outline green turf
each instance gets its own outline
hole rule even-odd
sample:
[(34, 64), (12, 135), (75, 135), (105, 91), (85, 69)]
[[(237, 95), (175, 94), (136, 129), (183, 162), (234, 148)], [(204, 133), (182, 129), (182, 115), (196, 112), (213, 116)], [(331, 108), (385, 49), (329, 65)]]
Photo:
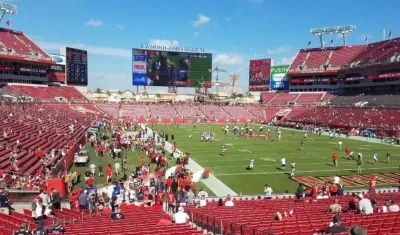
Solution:
[[(101, 161), (104, 168), (103, 173), (105, 176), (105, 169), (108, 164), (111, 164), (112, 167), (114, 167), (115, 162), (118, 161), (121, 163), (121, 159), (117, 158), (115, 160), (110, 156), (96, 156), (94, 149), (90, 147), (90, 142), (86, 146), (86, 147), (90, 155), (90, 161), (95, 163), (97, 167)], [(127, 169), (132, 171), (139, 162), (140, 164), (140, 154), (137, 150), (133, 152), (129, 151), (124, 151), (124, 155), (128, 157), (128, 162)], [(98, 188), (103, 187), (106, 182), (106, 177), (99, 177), (96, 169), (95, 183)], [(80, 171), (82, 176), (81, 179), (83, 179), (76, 187), (80, 187), (84, 186), (84, 182), (83, 176), (86, 169), (85, 167), (78, 167), (74, 166), (70, 169), (73, 171)], [(210, 196), (216, 195), (201, 182), (196, 183), (196, 188), (200, 189), (202, 187), (208, 191)], [(174, 165), (174, 160), (168, 160), (170, 166)], [(128, 172), (127, 174), (128, 176), (132, 173)], [(149, 163), (149, 159), (146, 159), (148, 163)], [(118, 179), (121, 177), (119, 175)], [(150, 169), (153, 170), (153, 168)]]
[[(305, 142), (305, 152), (300, 152), (300, 142), (303, 137), (303, 132), (296, 132), (293, 138), (291, 130), (282, 130), (282, 137), (280, 141), (276, 141), (277, 133), (271, 128), (271, 139), (265, 140), (259, 138), (233, 137), (231, 130), (227, 137), (221, 131), (222, 125), (197, 125), (195, 129), (190, 125), (183, 125), (177, 126), (160, 124), (153, 127), (164, 131), (170, 135), (174, 135), (179, 149), (184, 152), (190, 152), (192, 159), (205, 168), (209, 168), (214, 175), (237, 193), (250, 194), (263, 194), (263, 186), (268, 183), (273, 188), (274, 192), (294, 191), (298, 183), (292, 180), (279, 169), (281, 157), (285, 155), (287, 166), (293, 159), (296, 163), (296, 176), (333, 176), (337, 174), (344, 175), (355, 175), (356, 161), (343, 159), (346, 146), (356, 153), (360, 151), (363, 155), (363, 174), (378, 173), (399, 172), (398, 168), (400, 164), (400, 148), (391, 146), (342, 138), (343, 145), (342, 150), (338, 150), (339, 137), (330, 140), (328, 136), (319, 136), (312, 133)], [(200, 135), (201, 131), (215, 131), (216, 135), (214, 142), (200, 142)], [(375, 150), (378, 154), (378, 159), (386, 162), (386, 153), (391, 152), (390, 164), (379, 162), (376, 166), (366, 162), (372, 162), (372, 155)], [(333, 167), (331, 155), (335, 152), (340, 156), (338, 168)], [(255, 157), (255, 167), (253, 171), (245, 170), (251, 157)], [(222, 144), (228, 144), (226, 156), (220, 156)], [(253, 128), (258, 131), (258, 125)], [(188, 139), (191, 134), (193, 139)]]

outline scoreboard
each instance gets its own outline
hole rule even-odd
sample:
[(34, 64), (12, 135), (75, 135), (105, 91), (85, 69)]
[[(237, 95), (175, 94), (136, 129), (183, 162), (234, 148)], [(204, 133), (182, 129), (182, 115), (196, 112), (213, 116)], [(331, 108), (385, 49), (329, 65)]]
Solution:
[(66, 47), (66, 76), (67, 84), (72, 85), (82, 85), (87, 86), (88, 84), (88, 58), (87, 51), (85, 50), (70, 48)]

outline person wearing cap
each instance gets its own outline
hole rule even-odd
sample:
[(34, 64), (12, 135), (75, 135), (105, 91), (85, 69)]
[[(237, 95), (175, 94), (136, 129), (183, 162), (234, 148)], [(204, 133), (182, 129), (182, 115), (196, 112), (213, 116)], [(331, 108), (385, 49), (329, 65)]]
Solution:
[(60, 221), (57, 221), (54, 225), (54, 227), (50, 228), (49, 231), (51, 234), (64, 234), (66, 231), (66, 229), (62, 227), (62, 225)]
[(189, 218), (188, 214), (184, 211), (183, 207), (179, 207), (177, 212), (173, 215), (173, 220), (175, 223), (176, 224), (184, 224), (188, 223), (189, 219)]
[(112, 212), (111, 215), (111, 219), (114, 220), (119, 220), (124, 219), (124, 215), (120, 209), (119, 207), (117, 208), (116, 208), (115, 212)]
[(42, 220), (43, 211), (42, 198), (38, 196), (37, 196), (32, 203), (32, 216), (35, 221), (39, 221)]
[(359, 225), (354, 225), (350, 227), (348, 231), (348, 235), (367, 235), (367, 230), (363, 227)]
[(341, 216), (338, 214), (337, 214), (333, 216), (333, 218), (332, 222), (328, 228), (326, 229), (325, 234), (333, 234), (346, 232), (346, 228), (344, 224), (341, 223)]
[(26, 223), (22, 223), (20, 226), (20, 230), (17, 231), (13, 234), (16, 235), (29, 235), (31, 234), (28, 229), (28, 224)]
[(373, 213), (373, 209), (371, 201), (369, 199), (365, 198), (364, 197), (362, 193), (359, 193), (357, 196), (359, 200), (359, 210), (361, 214), (371, 214)]

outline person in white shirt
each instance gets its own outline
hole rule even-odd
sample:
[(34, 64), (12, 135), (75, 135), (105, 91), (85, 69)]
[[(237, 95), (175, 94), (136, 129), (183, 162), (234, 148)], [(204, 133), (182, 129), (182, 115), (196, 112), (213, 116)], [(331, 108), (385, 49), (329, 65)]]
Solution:
[(340, 151), (342, 148), (342, 141), (340, 141), (338, 143)]
[(114, 165), (115, 175), (119, 175), (120, 171), (119, 173), (120, 169), (120, 163), (118, 162), (117, 161)]
[(223, 204), (227, 207), (233, 207), (234, 205), (234, 204), (230, 197), (229, 196), (226, 200), (225, 204)]
[(200, 207), (202, 207), (206, 206), (207, 203), (208, 193), (202, 188), (198, 194), (199, 201), (200, 203)]
[(281, 162), (281, 170), (285, 172), (286, 170), (286, 161), (285, 157), (282, 157)]
[(268, 184), (266, 184), (264, 190), (265, 195), (268, 197), (272, 197), (273, 190), (272, 189)]
[(373, 208), (370, 200), (366, 198), (365, 199), (362, 193), (358, 194), (359, 202), (359, 210), (361, 214), (372, 214), (373, 212)]
[(337, 174), (335, 177), (334, 175), (333, 182), (335, 184), (339, 184), (340, 180), (340, 178)]
[(373, 156), (374, 163), (375, 165), (378, 161), (377, 157), (377, 153), (375, 152), (374, 151)]
[(391, 212), (399, 212), (400, 210), (400, 209), (395, 200), (391, 200), (389, 208), (390, 213)]
[(93, 177), (95, 176), (96, 166), (93, 162), (91, 165), (90, 163), (89, 169), (90, 167), (90, 171)]
[(181, 207), (179, 207), (177, 212), (173, 215), (173, 220), (175, 223), (176, 224), (184, 224), (188, 223), (189, 219), (189, 217), (187, 213), (185, 213), (183, 208)]

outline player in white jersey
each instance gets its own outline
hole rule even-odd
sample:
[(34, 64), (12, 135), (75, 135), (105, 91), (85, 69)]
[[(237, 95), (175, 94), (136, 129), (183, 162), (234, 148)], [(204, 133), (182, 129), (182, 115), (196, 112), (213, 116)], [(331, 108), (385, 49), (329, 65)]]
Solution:
[(296, 164), (293, 160), (291, 163), (291, 172), (290, 176), (292, 179), (295, 175), (295, 170)]
[(202, 207), (206, 206), (207, 202), (208, 194), (202, 187), (200, 191), (198, 194), (199, 201), (200, 207)]
[(342, 142), (343, 141), (339, 140), (338, 144), (340, 151), (342, 148)]
[(263, 132), (263, 128), (265, 127), (261, 126), (260, 125), (259, 130), (260, 133)]
[(362, 159), (363, 157), (361, 153), (358, 153), (358, 158), (362, 163)]
[(222, 155), (225, 155), (226, 153), (226, 149), (227, 151), (226, 146), (226, 144), (223, 144), (222, 147)]
[(254, 167), (254, 165), (255, 161), (253, 157), (250, 159), (249, 168), (249, 169), (251, 172)]
[(286, 161), (285, 157), (282, 157), (281, 162), (281, 169), (284, 173), (286, 170)]
[(375, 165), (378, 161), (377, 157), (377, 153), (375, 152), (374, 151), (373, 156), (374, 163)]
[(307, 137), (307, 132), (304, 132), (304, 139), (308, 138)]
[(282, 139), (281, 138), (281, 134), (279, 132), (278, 136), (278, 140)]

